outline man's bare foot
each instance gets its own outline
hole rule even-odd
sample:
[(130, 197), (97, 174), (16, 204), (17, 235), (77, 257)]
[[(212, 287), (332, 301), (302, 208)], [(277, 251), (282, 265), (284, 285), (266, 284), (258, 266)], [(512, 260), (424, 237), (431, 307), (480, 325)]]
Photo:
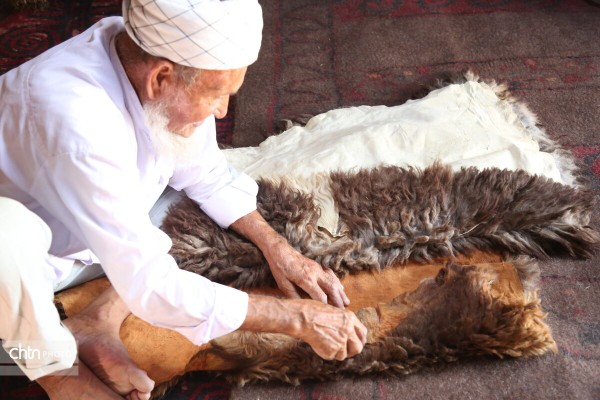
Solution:
[(113, 290), (113, 288), (104, 293), (93, 303), (74, 317), (68, 318), (64, 322), (76, 339), (78, 350), (78, 357), (96, 376), (117, 393), (129, 399), (149, 400), (154, 383), (143, 370), (138, 367), (129, 356), (119, 336), (119, 330), (122, 322), (129, 312)]
[(74, 371), (72, 375), (48, 375), (38, 379), (37, 380), (51, 400), (113, 400), (124, 399), (113, 391), (95, 376), (82, 362), (78, 366), (73, 366)]

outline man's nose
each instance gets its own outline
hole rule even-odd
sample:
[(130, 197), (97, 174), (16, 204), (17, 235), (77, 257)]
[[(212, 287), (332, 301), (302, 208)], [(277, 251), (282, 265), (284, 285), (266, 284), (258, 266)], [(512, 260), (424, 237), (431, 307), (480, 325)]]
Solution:
[(221, 98), (216, 106), (214, 114), (217, 119), (223, 118), (225, 117), (227, 113), (229, 100), (229, 96), (223, 96), (225, 97)]

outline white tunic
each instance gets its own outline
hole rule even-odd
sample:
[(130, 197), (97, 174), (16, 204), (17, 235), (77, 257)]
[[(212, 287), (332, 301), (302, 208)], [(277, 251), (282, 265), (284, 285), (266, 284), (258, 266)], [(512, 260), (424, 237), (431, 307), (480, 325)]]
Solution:
[(80, 259), (87, 264), (99, 260), (113, 286), (135, 315), (155, 325), (176, 330), (198, 345), (238, 328), (244, 320), (247, 309), (247, 295), (188, 272), (179, 270), (174, 259), (167, 253), (172, 243), (167, 235), (151, 224), (148, 212), (167, 185), (186, 192), (217, 223), (225, 227), (256, 208), (256, 183), (247, 176), (230, 169), (216, 142), (214, 117), (210, 117), (194, 133), (205, 138), (204, 148), (195, 165), (188, 165), (183, 169), (158, 156), (153, 147), (143, 117), (142, 107), (117, 57), (113, 38), (124, 29), (121, 17), (110, 17), (100, 21), (88, 30), (0, 77), (0, 196), (18, 200), (42, 218), (50, 227), (53, 235), (50, 253), (56, 257), (52, 265), (59, 281), (67, 272), (63, 258)]

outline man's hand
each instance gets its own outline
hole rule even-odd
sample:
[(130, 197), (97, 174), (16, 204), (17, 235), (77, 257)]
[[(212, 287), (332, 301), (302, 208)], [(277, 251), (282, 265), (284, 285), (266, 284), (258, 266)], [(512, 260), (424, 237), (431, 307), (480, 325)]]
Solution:
[(301, 294), (298, 290), (299, 287), (312, 298), (326, 304), (330, 300), (333, 305), (342, 309), (346, 306), (350, 304), (349, 300), (340, 281), (330, 269), (326, 269), (314, 261), (309, 259), (301, 254), (286, 242), (282, 241), (265, 250), (264, 254), (270, 266), (273, 275), (280, 289), (287, 296), (291, 298), (301, 298)]
[(354, 313), (312, 300), (284, 299), (278, 299), (273, 297), (250, 295), (247, 315), (241, 329), (253, 331), (284, 333), (307, 342), (320, 357), (329, 360), (333, 359), (340, 360), (356, 355), (363, 349), (367, 336), (367, 329), (358, 319)]
[(326, 269), (301, 254), (288, 243), (286, 239), (273, 230), (256, 210), (232, 223), (231, 228), (253, 242), (260, 248), (269, 264), (272, 273), (280, 289), (287, 297), (296, 298), (302, 297), (299, 288), (308, 294), (311, 298), (325, 303), (329, 301), (340, 309), (350, 304), (349, 300), (340, 281), (330, 269)]
[(304, 326), (297, 337), (308, 343), (317, 354), (321, 357), (328, 360), (334, 359), (339, 360), (354, 356), (362, 351), (367, 337), (367, 329), (357, 318), (355, 314), (349, 311), (337, 309), (327, 305), (313, 301), (308, 302), (304, 301), (304, 308), (302, 312), (303, 324)]

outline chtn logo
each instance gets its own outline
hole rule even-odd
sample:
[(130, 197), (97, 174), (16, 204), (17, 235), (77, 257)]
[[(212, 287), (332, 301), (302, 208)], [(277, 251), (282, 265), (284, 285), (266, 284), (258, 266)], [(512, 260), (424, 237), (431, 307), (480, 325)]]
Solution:
[(21, 344), (19, 344), (18, 347), (11, 348), (8, 352), (9, 356), (14, 360), (26, 360), (41, 359), (41, 351), (38, 349), (32, 348), (28, 346), (23, 348)]

